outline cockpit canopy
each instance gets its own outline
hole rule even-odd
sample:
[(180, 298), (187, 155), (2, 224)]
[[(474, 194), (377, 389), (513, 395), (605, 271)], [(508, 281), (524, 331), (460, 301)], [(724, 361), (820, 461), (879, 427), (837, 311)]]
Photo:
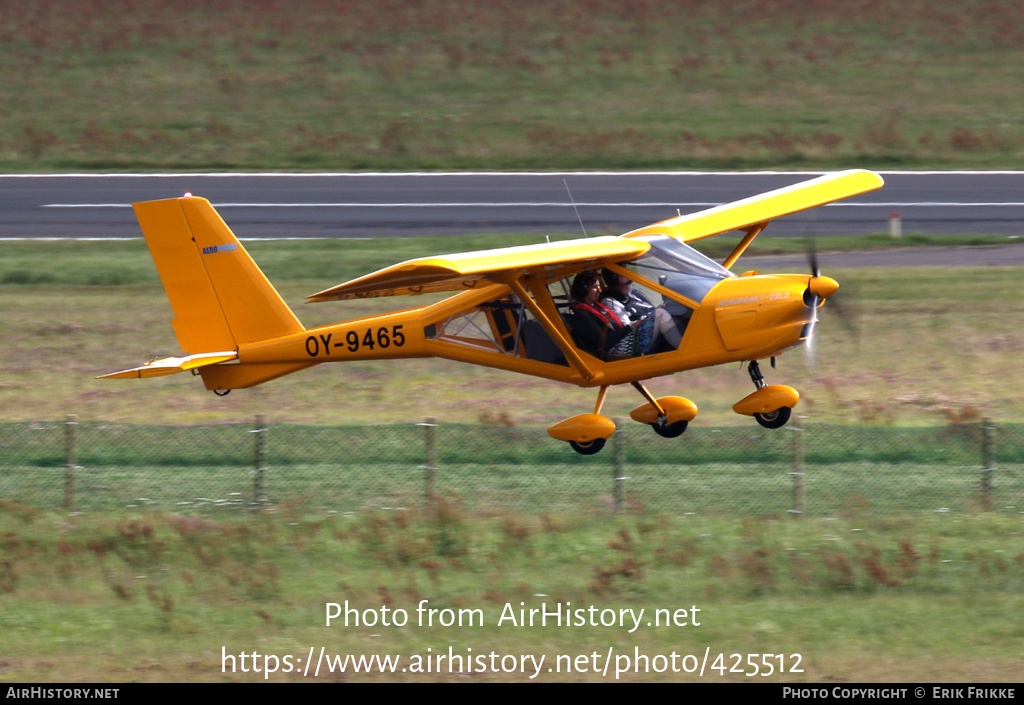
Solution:
[[(696, 303), (700, 303), (707, 294), (719, 281), (734, 276), (732, 272), (678, 239), (672, 237), (655, 235), (640, 238), (650, 244), (651, 248), (646, 254), (629, 263), (629, 267), (639, 276), (661, 285)], [(678, 313), (670, 310), (674, 316)]]

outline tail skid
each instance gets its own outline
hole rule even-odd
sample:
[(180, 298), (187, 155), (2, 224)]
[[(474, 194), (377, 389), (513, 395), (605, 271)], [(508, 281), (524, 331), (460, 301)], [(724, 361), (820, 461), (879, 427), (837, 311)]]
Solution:
[(168, 358), (107, 375), (100, 378), (132, 378), (157, 376), (198, 369), (208, 389), (227, 389), (252, 386), (310, 366), (306, 364), (221, 365), (237, 358), (240, 345), (301, 332), (305, 329), (206, 198), (187, 197), (136, 203), (134, 209), (175, 315), (172, 325), (185, 356)]

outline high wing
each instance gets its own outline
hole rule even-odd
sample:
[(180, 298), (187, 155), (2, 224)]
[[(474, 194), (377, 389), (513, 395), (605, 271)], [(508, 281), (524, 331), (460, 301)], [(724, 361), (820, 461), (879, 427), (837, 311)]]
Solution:
[(763, 225), (773, 219), (876, 189), (884, 185), (882, 178), (876, 173), (865, 170), (849, 170), (828, 175), (720, 206), (662, 221), (627, 233), (622, 237), (629, 238), (648, 235), (668, 235), (687, 241), (702, 239), (734, 230), (741, 230)]
[(754, 237), (773, 219), (878, 188), (884, 185), (881, 177), (867, 170), (850, 170), (828, 175), (742, 200), (646, 226), (619, 237), (609, 236), (420, 258), (406, 261), (306, 297), (309, 302), (466, 290), (487, 283), (507, 283), (508, 277), (561, 265), (578, 264), (589, 269), (638, 257), (649, 249), (649, 244), (637, 237), (664, 234), (687, 242), (735, 230), (747, 230), (747, 236), (723, 264), (730, 267)]
[(599, 237), (419, 258), (397, 264), (306, 297), (308, 302), (316, 302), (385, 296), (468, 290), (484, 284), (505, 283), (511, 275), (515, 277), (533, 271), (545, 271), (551, 267), (578, 263), (584, 267), (591, 268), (635, 258), (645, 253), (651, 246), (642, 240), (628, 240), (613, 236)]

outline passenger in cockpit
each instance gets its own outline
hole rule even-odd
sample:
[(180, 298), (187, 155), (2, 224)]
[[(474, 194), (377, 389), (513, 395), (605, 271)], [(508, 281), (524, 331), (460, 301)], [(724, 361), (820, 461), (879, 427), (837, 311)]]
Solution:
[(647, 352), (657, 344), (657, 337), (662, 338), (673, 350), (679, 347), (682, 336), (673, 318), (664, 307), (656, 307), (641, 293), (633, 288), (631, 279), (610, 269), (605, 269), (602, 273), (606, 286), (600, 297), (600, 302), (616, 313), (620, 321), (625, 325), (646, 317), (653, 317), (653, 329), (656, 337), (649, 349), (642, 352)]
[(573, 281), (570, 290), (572, 316), (569, 320), (569, 326), (574, 340), (579, 348), (601, 359), (607, 359), (614, 348), (621, 342), (638, 342), (633, 334), (639, 330), (644, 321), (640, 320), (624, 324), (613, 310), (601, 303), (602, 282), (596, 272), (590, 270), (579, 273)]

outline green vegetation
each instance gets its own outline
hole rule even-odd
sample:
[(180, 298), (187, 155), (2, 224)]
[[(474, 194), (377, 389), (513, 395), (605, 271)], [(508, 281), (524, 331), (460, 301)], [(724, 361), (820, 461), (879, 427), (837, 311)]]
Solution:
[[(330, 286), (404, 260), (422, 256), (537, 243), (544, 240), (544, 235), (503, 233), (487, 235), (427, 236), (362, 239), (327, 238), (293, 241), (245, 240), (244, 245), (272, 282), (300, 282), (314, 286), (319, 282)], [(0, 285), (113, 286), (152, 284), (156, 279), (155, 269), (143, 238), (113, 241), (88, 241), (69, 239), (0, 242)], [(1016, 241), (1003, 235), (939, 235), (909, 234), (896, 240), (886, 233), (858, 236), (830, 236), (819, 244), (834, 252), (933, 247), (998, 245)], [(760, 236), (746, 251), (744, 257), (805, 253), (808, 245), (805, 238)], [(696, 241), (693, 245), (709, 256), (722, 260), (735, 247), (737, 238), (727, 236)], [(578, 237), (572, 235), (550, 235), (550, 241)]]
[(457, 493), (468, 512), (518, 511), (573, 514), (615, 510), (755, 517), (779, 515), (795, 510), (812, 517), (831, 516), (854, 507), (878, 517), (897, 512), (990, 510), (1013, 513), (1024, 507), (1024, 424), (1000, 424), (990, 431), (978, 424), (901, 428), (805, 424), (800, 432), (767, 430), (753, 424), (725, 428), (696, 424), (679, 440), (655, 439), (649, 428), (624, 422), (602, 456), (581, 458), (536, 426), (502, 427), (446, 423), (426, 429), (414, 423), (343, 426), (271, 425), (257, 436), (251, 424), (159, 425), (81, 421), (72, 426), (60, 422), (0, 423), (0, 496), (41, 507), (67, 507), (90, 512), (136, 507), (210, 512), (225, 508), (304, 501), (311, 512), (361, 511), (369, 507), (416, 507), (428, 495), (441, 491)]
[(699, 3), (646, 0), (618, 2), (392, 0), (371, 3), (321, 2), (297, 12), (288, 3), (251, 3), (243, 0), (108, 2), (43, 0), (0, 10), (0, 61), (7, 109), (0, 113), (0, 170), (153, 169), (669, 168), (727, 168), (861, 165), (1018, 167), (1024, 146), (1023, 48), (1024, 7), (999, 0), (970, 0), (950, 5), (918, 0), (859, 1), (839, 3), (739, 0)]
[[(651, 382), (697, 400), (702, 413), (685, 437), (695, 461), (723, 452), (715, 425), (731, 423), (727, 462), (709, 466), (659, 462), (647, 429), (629, 426), (627, 457), (642, 461), (625, 492), (626, 517), (611, 513), (611, 474), (576, 457), (556, 457), (538, 442), (543, 426), (590, 406), (593, 393), (489, 370), (430, 360), (322, 367), (223, 399), (204, 393), (185, 375), (131, 383), (93, 380), (94, 375), (178, 350), (168, 322), (171, 312), (141, 241), (119, 242), (0, 242), (0, 415), (0, 443), (7, 458), (0, 509), (0, 628), (6, 641), (3, 675), (17, 681), (202, 681), (262, 679), (263, 674), (221, 671), (223, 653), (306, 657), (311, 647), (331, 654), (424, 656), (453, 653), (544, 654), (547, 658), (603, 655), (712, 655), (707, 673), (625, 673), (619, 680), (745, 681), (732, 654), (800, 654), (800, 671), (766, 678), (790, 681), (1018, 681), (1023, 634), (1013, 618), (1023, 606), (1024, 558), (1019, 548), (1019, 433), (998, 437), (997, 512), (978, 499), (977, 420), (988, 414), (1001, 423), (1024, 419), (1020, 391), (1009, 372), (1024, 341), (1006, 322), (1021, 317), (1018, 274), (1014, 269), (873, 269), (830, 272), (852, 297), (853, 336), (826, 314), (817, 369), (806, 369), (795, 352), (768, 376), (802, 389), (801, 409), (813, 422), (852, 423), (843, 443), (818, 446), (809, 432), (804, 445), (806, 518), (781, 519), (791, 494), (789, 434), (770, 436), (728, 410), (750, 387), (742, 369), (720, 368)], [(452, 240), (419, 238), (381, 241), (252, 242), (253, 253), (308, 325), (407, 303), (389, 300), (304, 308), (302, 296), (356, 274), (347, 253), (358, 250), (361, 268), (462, 246)], [(640, 628), (496, 626), (505, 606), (539, 608), (541, 602), (605, 609), (700, 609), (701, 626)], [(326, 603), (346, 601), (361, 610), (434, 608), (481, 610), (485, 627), (325, 627)], [(79, 513), (39, 511), (60, 501), (63, 476), (59, 422), (69, 411), (80, 415)], [(401, 435), (428, 415), (443, 418), (436, 503), (425, 507), (420, 439)], [(271, 423), (264, 491), (276, 500), (265, 512), (240, 509), (253, 490), (250, 423), (258, 413)], [(335, 429), (282, 426), (296, 421), (334, 426), (359, 419), (405, 425), (344, 433), (340, 448), (326, 442)], [(462, 680), (465, 675), (402, 673), (347, 675), (344, 680)], [(473, 431), (494, 435), (493, 458), (466, 457)], [(573, 674), (542, 672), (536, 680), (612, 680), (586, 668)], [(608, 414), (624, 416), (637, 400), (621, 393), (608, 400)], [(183, 441), (171, 424), (213, 424)], [(476, 680), (527, 681), (516, 673), (474, 673)], [(402, 465), (376, 465), (385, 446)], [(916, 498), (909, 508), (886, 505), (891, 496)], [(107, 513), (111, 495), (135, 506)], [(161, 425), (131, 428), (119, 437), (119, 421)], [(279, 672), (270, 681), (309, 679)], [(574, 500), (559, 506), (556, 488)]]
[[(733, 653), (755, 653), (784, 654), (787, 667), (800, 655), (799, 672), (755, 678), (760, 681), (1017, 681), (1023, 634), (1018, 621), (1024, 577), (1018, 518), (994, 515), (932, 515), (870, 519), (855, 514), (822, 521), (738, 520), (710, 517), (645, 515), (627, 517), (508, 514), (490, 517), (468, 516), (454, 500), (441, 498), (433, 508), (312, 517), (297, 506), (282, 505), (277, 512), (200, 518), (166, 513), (67, 515), (40, 512), (8, 501), (0, 502), (0, 533), (5, 557), (0, 570), (0, 626), (5, 636), (4, 674), (18, 681), (231, 681), (264, 679), (264, 673), (222, 673), (222, 654), (246, 652), (306, 659), (310, 648), (340, 655), (396, 654), (404, 658), (449, 652), (546, 655), (539, 681), (612, 680), (623, 655), (711, 654), (704, 677), (682, 673), (622, 673), (618, 680), (751, 681), (734, 671)], [(646, 609), (642, 625), (631, 634), (628, 627), (497, 625), (508, 604), (515, 611), (569, 602), (575, 608)], [(406, 610), (407, 626), (325, 624), (327, 603), (346, 603), (361, 613)], [(418, 626), (416, 609), (424, 599), (433, 610), (479, 610), (478, 626)], [(592, 663), (574, 674), (547, 672), (557, 655), (606, 655), (610, 646), (616, 655), (606, 676), (593, 672)], [(461, 680), (467, 673), (449, 673), (446, 664), (441, 674), (321, 674), (318, 680)], [(686, 609), (686, 626), (646, 626), (655, 609)], [(529, 673), (473, 673), (473, 679), (527, 682)], [(310, 681), (314, 677), (278, 672), (269, 681)]]

